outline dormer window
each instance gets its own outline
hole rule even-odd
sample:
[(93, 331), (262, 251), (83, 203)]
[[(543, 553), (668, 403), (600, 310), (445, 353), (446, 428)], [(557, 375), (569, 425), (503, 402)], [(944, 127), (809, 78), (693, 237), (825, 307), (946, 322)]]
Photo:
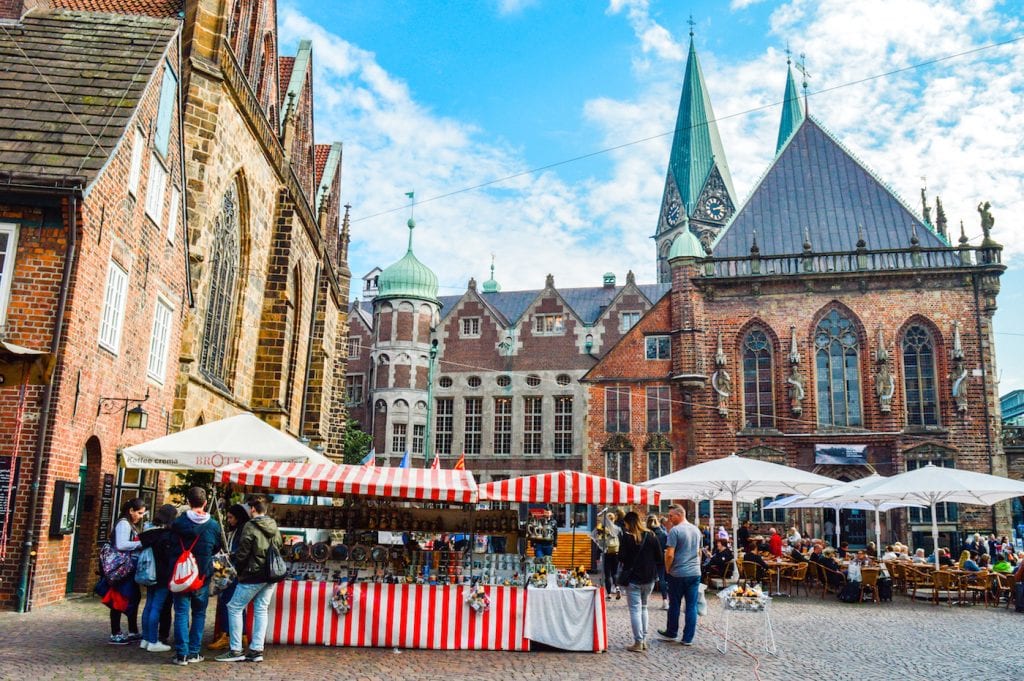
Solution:
[(562, 314), (541, 314), (539, 315), (534, 315), (534, 327), (535, 335), (560, 335), (564, 333), (564, 319)]
[(637, 324), (640, 318), (641, 314), (639, 311), (626, 311), (620, 312), (619, 319), (619, 328), (620, 332), (624, 333), (628, 331)]
[(466, 338), (480, 338), (480, 317), (466, 317), (461, 320), (461, 337)]

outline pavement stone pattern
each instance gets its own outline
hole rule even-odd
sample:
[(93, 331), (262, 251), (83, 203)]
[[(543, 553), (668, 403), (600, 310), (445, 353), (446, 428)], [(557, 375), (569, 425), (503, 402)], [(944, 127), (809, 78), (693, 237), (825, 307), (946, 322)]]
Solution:
[[(843, 604), (830, 597), (823, 601), (818, 596), (775, 599), (771, 609), (779, 655), (773, 658), (758, 648), (763, 641), (763, 616), (755, 613), (734, 613), (731, 639), (745, 647), (754, 658), (732, 645), (724, 656), (714, 647), (724, 626), (722, 605), (710, 593), (708, 615), (701, 619), (694, 647), (685, 647), (673, 642), (652, 641), (648, 653), (633, 653), (623, 650), (632, 641), (626, 600), (612, 601), (609, 608), (609, 651), (603, 654), (555, 652), (455, 652), (302, 646), (268, 646), (265, 663), (218, 663), (212, 659), (217, 653), (204, 651), (208, 661), (182, 668), (169, 665), (170, 653), (147, 653), (136, 646), (107, 646), (108, 610), (94, 598), (79, 598), (24, 614), (0, 612), (0, 679), (42, 681), (46, 679), (140, 681), (151, 679), (246, 679), (294, 681), (302, 680), (351, 679), (355, 681), (441, 679), (486, 679), (490, 681), (630, 679), (649, 681), (660, 679), (729, 680), (754, 679), (755, 658), (761, 680), (827, 679), (976, 681), (987, 672), (1013, 679), (1024, 670), (1024, 616), (1002, 607), (933, 605), (897, 596), (893, 603)], [(666, 622), (659, 597), (653, 596), (650, 617), (652, 634)], [(212, 630), (213, 607), (209, 608), (208, 639)]]

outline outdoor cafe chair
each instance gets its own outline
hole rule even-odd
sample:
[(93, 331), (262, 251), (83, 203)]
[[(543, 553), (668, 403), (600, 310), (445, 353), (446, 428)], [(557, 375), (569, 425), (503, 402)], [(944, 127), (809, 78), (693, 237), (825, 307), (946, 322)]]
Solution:
[(996, 607), (998, 607), (1000, 597), (1005, 597), (1008, 610), (1014, 598), (1014, 578), (1012, 574), (1002, 574), (996, 573), (995, 576), (996, 581), (993, 588), (995, 593)]
[(806, 562), (802, 562), (786, 572), (784, 577), (788, 583), (790, 596), (792, 596), (795, 585), (798, 594), (800, 585), (804, 586), (805, 595), (809, 595), (807, 581), (808, 570), (810, 563)]
[(932, 580), (932, 598), (933, 604), (937, 605), (939, 601), (940, 592), (944, 592), (946, 596), (948, 605), (953, 606), (954, 600), (951, 592), (955, 589), (957, 593), (957, 600), (960, 600), (962, 593), (962, 589), (960, 581), (954, 573), (945, 570), (941, 570), (934, 573)]
[(893, 590), (904, 594), (906, 590), (906, 584), (904, 568), (900, 561), (884, 561), (892, 581)]
[[(741, 565), (741, 573), (744, 585), (763, 583), (767, 575), (767, 571), (764, 571), (758, 564), (751, 562), (746, 562)], [(765, 574), (758, 574), (762, 572)]]
[(821, 564), (817, 564), (819, 578), (822, 584), (822, 594), (821, 598), (824, 599), (826, 593), (830, 592), (839, 594), (847, 584), (848, 580), (845, 574), (827, 568)]
[(871, 593), (873, 602), (877, 603), (880, 601), (877, 583), (882, 570), (877, 567), (863, 567), (861, 570), (861, 597), (866, 592)]
[(982, 571), (968, 576), (968, 579), (964, 581), (963, 592), (971, 594), (971, 602), (976, 603), (979, 596), (983, 598), (985, 605), (988, 605), (989, 599), (992, 592), (993, 574), (986, 571)]
[(933, 581), (934, 569), (928, 566), (910, 565), (904, 567), (904, 576), (908, 593), (912, 600), (916, 600), (916, 596), (918, 589), (926, 590), (933, 588)]

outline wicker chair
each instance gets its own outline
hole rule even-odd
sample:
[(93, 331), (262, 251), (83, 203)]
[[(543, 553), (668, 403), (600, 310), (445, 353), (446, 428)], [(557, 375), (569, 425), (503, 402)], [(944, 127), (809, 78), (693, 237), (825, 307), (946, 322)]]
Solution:
[(917, 589), (926, 590), (932, 589), (933, 583), (934, 569), (926, 566), (912, 565), (908, 565), (904, 567), (904, 578), (908, 594), (912, 600), (916, 600)]
[(848, 580), (845, 574), (827, 568), (821, 564), (817, 564), (819, 580), (822, 582), (822, 594), (821, 598), (824, 599), (826, 593), (834, 593), (839, 594), (847, 584)]
[(750, 562), (746, 562), (741, 565), (741, 574), (744, 585), (755, 584), (763, 584), (768, 572), (756, 563)]
[(972, 603), (976, 603), (979, 597), (983, 597), (985, 605), (988, 605), (990, 597), (992, 594), (993, 584), (995, 575), (986, 571), (982, 571), (970, 576), (974, 578), (964, 581), (963, 590), (966, 593), (971, 594)]
[(932, 598), (933, 604), (938, 605), (940, 592), (945, 592), (948, 605), (952, 606), (954, 601), (950, 592), (956, 589), (958, 600), (962, 594), (962, 588), (959, 581), (956, 576), (951, 572), (941, 570), (935, 572), (932, 577)]
[(886, 561), (885, 564), (892, 580), (894, 592), (906, 593), (906, 582), (904, 569), (904, 565), (899, 561)]
[(788, 584), (790, 597), (792, 596), (794, 587), (795, 586), (798, 594), (800, 585), (804, 586), (805, 595), (809, 595), (807, 580), (808, 571), (811, 564), (807, 562), (803, 562), (784, 573), (783, 577)]
[(877, 583), (882, 570), (877, 567), (863, 567), (861, 570), (861, 597), (866, 593), (871, 593), (873, 602), (877, 603), (880, 601)]

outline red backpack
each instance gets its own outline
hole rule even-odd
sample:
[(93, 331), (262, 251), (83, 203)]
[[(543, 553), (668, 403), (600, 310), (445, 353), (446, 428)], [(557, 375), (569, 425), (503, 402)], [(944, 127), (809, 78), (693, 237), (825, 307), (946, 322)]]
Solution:
[(169, 585), (169, 590), (174, 593), (182, 593), (194, 591), (200, 589), (205, 581), (201, 575), (195, 558), (192, 551), (200, 536), (196, 536), (189, 548), (185, 548), (183, 542), (179, 537), (182, 552), (174, 565)]

